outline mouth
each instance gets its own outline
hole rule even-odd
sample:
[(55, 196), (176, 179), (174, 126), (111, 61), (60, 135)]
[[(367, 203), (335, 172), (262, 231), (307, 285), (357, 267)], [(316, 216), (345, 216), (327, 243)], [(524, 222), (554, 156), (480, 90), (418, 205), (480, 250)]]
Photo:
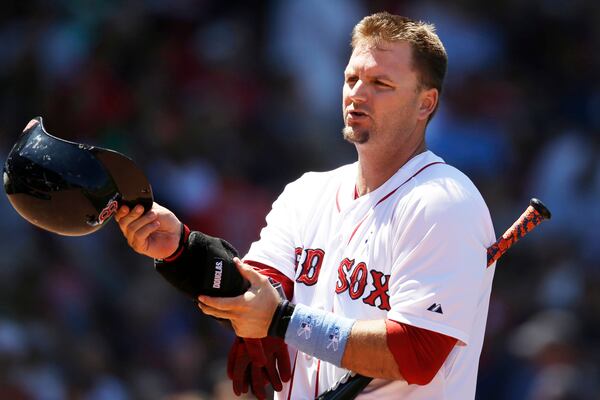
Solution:
[(367, 117), (368, 115), (366, 112), (358, 110), (350, 110), (352, 111), (348, 111), (348, 115), (351, 116), (358, 118), (359, 117)]
[(359, 110), (351, 110), (347, 112), (347, 119), (349, 122), (352, 121), (358, 121), (370, 117), (368, 116), (370, 115), (363, 111)]

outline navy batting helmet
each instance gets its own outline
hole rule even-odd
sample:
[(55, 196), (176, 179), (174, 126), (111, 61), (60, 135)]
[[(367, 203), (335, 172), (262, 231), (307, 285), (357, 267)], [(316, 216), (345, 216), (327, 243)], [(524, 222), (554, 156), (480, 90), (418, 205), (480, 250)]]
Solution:
[(3, 178), (5, 190), (12, 205), (21, 216), (31, 223), (46, 230), (63, 235), (74, 236), (86, 235), (100, 229), (115, 212), (120, 205), (125, 204), (131, 207), (137, 204), (142, 204), (146, 210), (151, 208), (153, 201), (151, 186), (143, 173), (131, 159), (118, 152), (98, 147), (71, 142), (52, 136), (45, 131), (41, 116), (31, 120), (8, 155), (4, 168)]

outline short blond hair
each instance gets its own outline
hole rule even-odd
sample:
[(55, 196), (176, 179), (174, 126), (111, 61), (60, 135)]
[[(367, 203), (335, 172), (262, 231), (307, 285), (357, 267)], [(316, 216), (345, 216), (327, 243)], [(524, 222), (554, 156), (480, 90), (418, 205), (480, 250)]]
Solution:
[(377, 46), (384, 42), (392, 42), (404, 41), (409, 43), (412, 49), (412, 64), (418, 76), (420, 88), (435, 88), (441, 94), (444, 79), (447, 67), (447, 53), (441, 41), (435, 32), (435, 28), (433, 24), (413, 20), (407, 17), (391, 14), (387, 12), (379, 12), (363, 18), (353, 29), (351, 44), (353, 50), (360, 43), (367, 42)]

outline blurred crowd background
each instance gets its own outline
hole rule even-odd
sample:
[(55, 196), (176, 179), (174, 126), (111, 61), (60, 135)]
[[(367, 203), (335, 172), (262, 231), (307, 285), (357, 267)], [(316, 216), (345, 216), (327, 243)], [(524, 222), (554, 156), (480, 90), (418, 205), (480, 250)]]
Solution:
[[(42, 115), (48, 132), (65, 139), (112, 148), (132, 156), (150, 176), (156, 200), (175, 210), (190, 227), (227, 238), (243, 253), (257, 237), (271, 204), (286, 184), (309, 170), (326, 170), (355, 160), (354, 148), (341, 139), (341, 91), (351, 29), (365, 14), (385, 10), (433, 22), (449, 54), (449, 69), (440, 110), (428, 128), (428, 147), (472, 177), (488, 204), (499, 236), (522, 211), (532, 196), (542, 198), (554, 215), (501, 260), (496, 274), (478, 380), (477, 398), (496, 400), (571, 400), (600, 398), (600, 145), (600, 3), (591, 0), (389, 1), (344, 0), (220, 1), (207, 0), (59, 1), (6, 1), (0, 9), (0, 159), (2, 163), (20, 132), (31, 118)], [(2, 194), (0, 210), (0, 399), (30, 400), (229, 399), (234, 397), (223, 367), (233, 335), (200, 312), (153, 271), (152, 261), (131, 252), (114, 223), (89, 237), (67, 238), (48, 234), (22, 221)]]

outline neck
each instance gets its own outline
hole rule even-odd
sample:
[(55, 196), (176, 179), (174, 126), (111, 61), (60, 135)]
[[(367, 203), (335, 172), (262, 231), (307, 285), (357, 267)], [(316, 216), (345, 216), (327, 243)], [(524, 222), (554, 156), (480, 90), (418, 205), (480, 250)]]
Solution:
[(424, 140), (413, 147), (405, 151), (385, 153), (379, 152), (371, 152), (359, 149), (358, 154), (359, 168), (356, 185), (359, 196), (372, 192), (384, 183), (400, 169), (408, 161), (426, 150), (426, 146)]

